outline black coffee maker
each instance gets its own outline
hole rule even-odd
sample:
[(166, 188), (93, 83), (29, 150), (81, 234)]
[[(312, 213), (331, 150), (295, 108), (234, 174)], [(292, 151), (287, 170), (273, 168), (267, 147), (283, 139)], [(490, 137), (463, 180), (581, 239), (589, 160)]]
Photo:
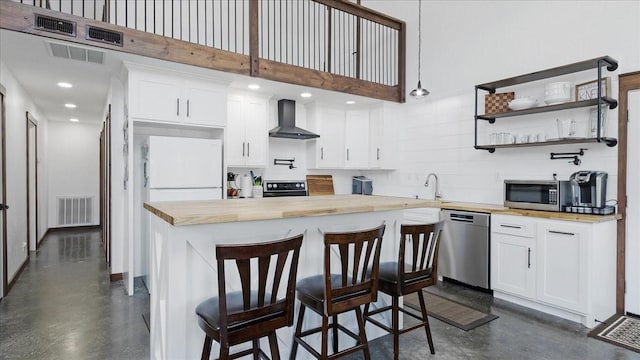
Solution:
[(612, 206), (606, 206), (606, 192), (608, 173), (601, 171), (579, 171), (572, 174), (569, 179), (571, 188), (571, 206), (567, 206), (565, 210), (569, 212), (589, 214), (602, 214), (600, 215), (612, 214), (616, 209)]

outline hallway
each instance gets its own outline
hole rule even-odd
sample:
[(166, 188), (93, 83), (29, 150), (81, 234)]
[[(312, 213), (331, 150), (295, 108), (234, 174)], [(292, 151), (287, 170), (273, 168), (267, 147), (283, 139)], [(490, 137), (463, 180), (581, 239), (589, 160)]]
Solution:
[(84, 231), (73, 230), (50, 233), (43, 241), (39, 250), (31, 255), (28, 265), (8, 295), (0, 303), (0, 359), (149, 359), (149, 336), (141, 315), (149, 309), (148, 295), (127, 296), (122, 281), (110, 282), (105, 263), (98, 230)]

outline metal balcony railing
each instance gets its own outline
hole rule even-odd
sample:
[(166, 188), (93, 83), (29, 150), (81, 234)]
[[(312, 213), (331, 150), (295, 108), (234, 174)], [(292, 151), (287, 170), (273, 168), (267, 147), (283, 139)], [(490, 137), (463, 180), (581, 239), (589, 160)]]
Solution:
[[(343, 0), (10, 0), (16, 2), (62, 13), (187, 42), (230, 53), (249, 56), (248, 75), (376, 97), (404, 102), (405, 32), (404, 22)], [(283, 65), (288, 65), (288, 70), (283, 74)], [(125, 37), (134, 35), (125, 31)], [(368, 85), (372, 88), (368, 91), (363, 89)], [(350, 83), (350, 79), (358, 82)]]

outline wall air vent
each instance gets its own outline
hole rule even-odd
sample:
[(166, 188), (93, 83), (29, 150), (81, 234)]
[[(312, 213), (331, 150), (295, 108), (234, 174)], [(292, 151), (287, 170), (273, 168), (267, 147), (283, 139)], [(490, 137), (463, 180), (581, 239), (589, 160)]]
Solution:
[(112, 45), (123, 46), (123, 33), (92, 26), (87, 24), (87, 32), (86, 39), (110, 44)]
[(47, 31), (70, 36), (76, 37), (76, 23), (72, 21), (64, 20), (39, 14), (35, 14), (34, 28), (40, 30)]
[(63, 43), (47, 42), (48, 46), (51, 56), (60, 58), (77, 60), (91, 63), (102, 64), (104, 63), (105, 53), (101, 51), (91, 49), (68, 45)]

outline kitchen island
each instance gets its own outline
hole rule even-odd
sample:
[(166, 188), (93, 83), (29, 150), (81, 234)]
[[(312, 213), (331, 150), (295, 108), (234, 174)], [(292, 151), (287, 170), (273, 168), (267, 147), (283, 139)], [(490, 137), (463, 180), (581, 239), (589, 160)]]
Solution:
[[(323, 237), (321, 232), (332, 231), (350, 231), (371, 228), (386, 223), (386, 229), (382, 245), (381, 262), (397, 259), (399, 233), (404, 209), (430, 207), (439, 207), (434, 201), (394, 197), (351, 195), (310, 196), (230, 200), (144, 203), (144, 207), (149, 211), (151, 254), (150, 282), (151, 306), (151, 359), (195, 359), (200, 357), (205, 332), (198, 327), (194, 308), (204, 299), (217, 295), (217, 279), (214, 248), (216, 244), (233, 243), (253, 243), (278, 239), (301, 233), (305, 234), (298, 269), (298, 279), (312, 275), (321, 274), (323, 270)], [(278, 339), (282, 356), (288, 356), (294, 328), (286, 328), (278, 331)], [(385, 334), (382, 330), (368, 324), (366, 337), (370, 340)], [(351, 313), (340, 316), (340, 322), (351, 328), (357, 328)], [(316, 326), (320, 320), (309, 314), (304, 321), (304, 328)], [(379, 295), (379, 301), (386, 305), (389, 300)], [(309, 354), (300, 350), (297, 357), (303, 358)], [(212, 354), (217, 354), (218, 348), (215, 342)], [(390, 325), (390, 317), (380, 319)]]

